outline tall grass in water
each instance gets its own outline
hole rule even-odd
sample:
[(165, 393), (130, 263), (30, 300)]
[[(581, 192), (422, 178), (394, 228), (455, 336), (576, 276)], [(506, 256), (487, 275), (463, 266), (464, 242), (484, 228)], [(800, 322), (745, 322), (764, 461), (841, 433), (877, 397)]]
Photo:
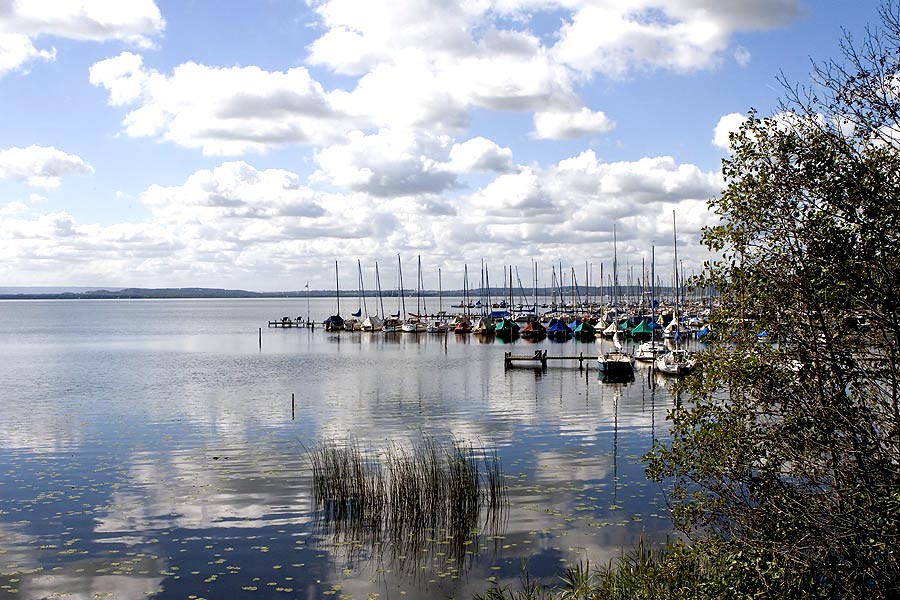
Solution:
[(560, 576), (561, 585), (551, 587), (537, 583), (525, 572), (520, 589), (515, 589), (510, 585), (495, 587), (475, 596), (475, 600), (631, 600), (637, 598), (655, 599), (659, 598), (680, 599), (729, 597), (728, 571), (720, 565), (713, 565), (694, 554), (682, 542), (669, 540), (663, 545), (650, 545), (641, 537), (635, 547), (623, 552), (621, 556), (607, 565), (593, 566), (586, 560), (570, 568)]
[(341, 444), (332, 440), (307, 450), (312, 470), (314, 499), (320, 522), (341, 542), (352, 541), (355, 547), (366, 545), (376, 551), (388, 549), (395, 567), (408, 563), (415, 567), (419, 556), (429, 545), (440, 544), (442, 554), (455, 570), (462, 569), (478, 546), (476, 538), (482, 530), (499, 530), (508, 504), (508, 494), (499, 457), (496, 453), (453, 438), (444, 443), (425, 435), (418, 443), (410, 445), (391, 443), (378, 454), (363, 451), (355, 438)]

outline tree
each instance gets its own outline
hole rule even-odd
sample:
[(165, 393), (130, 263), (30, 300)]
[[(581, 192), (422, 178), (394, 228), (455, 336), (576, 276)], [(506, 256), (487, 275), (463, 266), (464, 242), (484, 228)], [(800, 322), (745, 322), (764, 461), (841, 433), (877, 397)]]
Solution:
[[(711, 327), (719, 338), (702, 357), (699, 373), (681, 384), (691, 401), (674, 411), (671, 443), (657, 446), (649, 458), (648, 474), (656, 480), (673, 482), (672, 503), (677, 525), (694, 540), (694, 548), (727, 571), (738, 592), (754, 595), (889, 598), (900, 593), (900, 230), (900, 9), (894, 0), (881, 5), (881, 23), (858, 44), (846, 33), (840, 59), (814, 65), (810, 86), (793, 86), (782, 77), (786, 95), (778, 114), (764, 118), (752, 112), (742, 129), (732, 136), (732, 155), (722, 162), (726, 188), (709, 206), (721, 217), (720, 223), (703, 231), (703, 243), (720, 258), (708, 262), (698, 284), (715, 286), (722, 297)], [(777, 344), (760, 344), (756, 334), (764, 329)]]

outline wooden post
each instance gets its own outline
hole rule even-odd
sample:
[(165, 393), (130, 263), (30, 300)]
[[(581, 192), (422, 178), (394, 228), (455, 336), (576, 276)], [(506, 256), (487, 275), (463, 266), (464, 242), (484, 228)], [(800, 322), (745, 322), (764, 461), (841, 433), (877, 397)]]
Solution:
[(292, 393), (292, 407), (291, 405), (292, 411), (292, 420), (296, 419), (295, 418), (295, 395), (296, 394)]
[(259, 329), (259, 349), (261, 350), (262, 339), (261, 338), (261, 326)]

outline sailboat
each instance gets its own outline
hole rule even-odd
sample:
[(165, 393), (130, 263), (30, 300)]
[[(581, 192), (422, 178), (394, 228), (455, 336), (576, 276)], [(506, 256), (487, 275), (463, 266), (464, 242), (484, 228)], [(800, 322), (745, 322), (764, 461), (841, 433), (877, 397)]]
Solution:
[(620, 339), (621, 333), (616, 333), (613, 338), (615, 350), (602, 353), (598, 356), (598, 366), (600, 370), (601, 381), (605, 383), (619, 383), (634, 381), (634, 358), (630, 355), (624, 352)]
[(538, 319), (534, 318), (521, 327), (519, 334), (523, 339), (536, 341), (545, 338), (547, 335), (547, 329)]
[[(674, 348), (656, 358), (655, 367), (663, 374), (680, 376), (690, 373), (696, 365), (696, 359), (692, 357), (685, 349), (681, 348), (677, 334)], [(678, 323), (678, 310), (679, 304), (678, 289), (679, 291), (677, 248), (677, 236), (675, 232), (675, 211), (673, 210), (674, 266), (675, 264), (674, 277), (676, 297), (673, 310), (673, 322)]]
[(467, 265), (464, 263), (464, 299), (462, 304), (464, 308), (464, 314), (460, 315), (456, 315), (451, 323), (454, 333), (459, 334), (468, 334), (472, 332), (472, 327), (468, 317), (469, 305), (469, 295), (468, 276)]
[(546, 329), (548, 338), (554, 341), (566, 341), (572, 337), (573, 333), (570, 327), (561, 319), (553, 318), (549, 322)]
[(423, 319), (421, 310), (422, 300), (422, 289), (421, 260), (418, 256), (417, 306), (416, 314), (408, 314), (408, 318), (402, 323), (401, 330), (405, 333), (423, 333), (427, 331), (427, 322)]
[(351, 317), (345, 320), (343, 328), (347, 331), (361, 331), (363, 321), (362, 316), (364, 312), (368, 317), (368, 310), (365, 301), (364, 287), (360, 259), (358, 259), (358, 297), (359, 305), (358, 309), (355, 313), (351, 313)]
[(449, 329), (449, 325), (446, 320), (442, 305), (442, 285), (441, 270), (439, 267), (438, 271), (439, 287), (438, 285), (439, 309), (437, 317), (429, 321), (426, 330), (429, 333), (438, 333), (440, 334), (447, 333)]
[(329, 316), (323, 323), (326, 331), (339, 331), (343, 330), (344, 324), (344, 320), (340, 315), (340, 296), (338, 272), (338, 262), (336, 259), (335, 264), (336, 288), (337, 311), (335, 315)]
[(398, 309), (397, 313), (385, 317), (381, 330), (385, 333), (395, 333), (401, 331), (401, 323), (400, 316), (405, 310), (405, 301), (403, 293), (402, 270), (402, 265), (399, 253), (398, 255)]
[(651, 335), (650, 340), (640, 344), (634, 354), (636, 360), (643, 362), (654, 362), (658, 356), (665, 353), (667, 349), (664, 343), (656, 340), (656, 331), (660, 326), (652, 319), (656, 312), (655, 289), (655, 244), (651, 246), (650, 303), (650, 311), (651, 319), (648, 325), (650, 329)]
[(577, 318), (574, 323), (574, 329), (573, 334), (576, 340), (584, 342), (594, 341), (596, 335), (596, 331), (594, 326), (585, 319), (579, 319)]
[[(376, 315), (367, 315), (363, 321), (361, 327), (362, 331), (369, 332), (376, 332), (382, 330), (383, 324), (383, 319), (378, 317), (378, 310), (376, 307)], [(381, 290), (380, 278), (377, 260), (375, 264), (376, 276), (376, 286), (381, 313), (383, 316), (384, 312)]]
[(503, 317), (495, 324), (495, 332), (498, 337), (507, 341), (519, 336), (520, 326), (514, 320), (508, 317)]

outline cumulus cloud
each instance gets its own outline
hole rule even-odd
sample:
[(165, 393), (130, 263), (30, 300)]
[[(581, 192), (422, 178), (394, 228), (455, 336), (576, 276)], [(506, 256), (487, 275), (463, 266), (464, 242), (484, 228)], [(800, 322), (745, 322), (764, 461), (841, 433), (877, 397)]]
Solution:
[[(311, 178), (313, 182), (323, 182), (379, 197), (390, 197), (438, 194), (461, 187), (457, 175), (495, 172), (500, 173), (513, 171), (512, 152), (509, 148), (501, 148), (494, 142), (482, 137), (476, 137), (461, 143), (454, 143), (450, 137), (424, 133), (408, 129), (398, 130), (383, 129), (370, 136), (358, 131), (350, 134), (345, 142), (327, 147), (317, 152), (315, 158), (319, 168)], [(427, 199), (431, 206), (436, 206), (433, 199)]]
[(412, 195), (427, 193), (436, 194), (455, 186), (457, 178), (441, 166), (441, 159), (450, 152), (450, 139), (445, 136), (419, 135), (410, 130), (383, 130), (371, 135), (365, 135), (361, 132), (353, 132), (346, 142), (325, 148), (316, 153), (315, 159), (320, 168), (313, 176), (313, 181), (326, 181), (339, 186), (381, 197)]
[[(457, 3), (434, 0), (318, 0), (309, 4), (319, 17), (320, 35), (308, 45), (307, 63), (348, 77), (344, 85), (327, 89), (303, 67), (271, 72), (257, 67), (223, 67), (187, 62), (166, 73), (146, 66), (142, 57), (127, 52), (92, 66), (91, 82), (108, 90), (110, 105), (128, 108), (122, 124), (126, 135), (152, 137), (212, 155), (233, 156), (296, 144), (330, 145), (358, 130), (368, 135), (381, 130), (423, 130), (435, 135), (463, 136), (468, 133), (472, 112), (477, 109), (534, 113), (535, 138), (566, 139), (609, 132), (615, 125), (603, 111), (586, 109), (577, 88), (596, 74), (622, 78), (640, 70), (663, 69), (686, 72), (715, 67), (725, 58), (735, 32), (779, 26), (798, 15), (797, 0), (767, 0), (759, 6), (732, 1), (690, 0), (678, 3), (648, 0), (632, 3), (601, 3), (585, 1), (491, 0)], [(541, 37), (533, 33), (539, 18), (543, 28), (550, 16), (561, 25)], [(746, 51), (731, 49), (737, 60), (744, 61)]]
[(559, 39), (552, 51), (559, 61), (585, 74), (599, 73), (616, 78), (626, 77), (634, 71), (660, 69), (687, 72), (718, 66), (734, 32), (767, 29), (784, 25), (801, 14), (798, 0), (770, 0), (760, 3), (748, 3), (737, 0), (718, 2), (711, 0), (690, 0), (678, 2), (644, 1), (624, 4), (579, 2), (559, 32)]
[(164, 186), (154, 185), (142, 194), (141, 201), (154, 209), (155, 215), (162, 220), (173, 223), (183, 224), (189, 221), (199, 224), (215, 219), (229, 218), (252, 219), (267, 219), (284, 217), (313, 218), (321, 216), (325, 213), (311, 191), (301, 185), (298, 176), (291, 172), (277, 169), (259, 170), (244, 162), (227, 162), (211, 170), (201, 170), (191, 175), (182, 186)]
[(512, 149), (499, 147), (495, 142), (479, 136), (453, 146), (450, 150), (449, 161), (446, 166), (448, 170), (459, 173), (486, 172), (506, 173), (515, 170), (512, 159)]
[(93, 172), (93, 168), (78, 156), (68, 154), (53, 147), (44, 147), (33, 145), (26, 148), (14, 147), (0, 151), (0, 177), (22, 182), (33, 187), (55, 188), (60, 186), (62, 178), (66, 176), (89, 174)]
[(24, 68), (30, 62), (36, 60), (53, 61), (56, 55), (55, 48), (37, 50), (32, 41), (39, 36), (52, 36), (70, 39), (96, 41), (120, 40), (143, 48), (152, 47), (152, 39), (163, 31), (165, 23), (154, 0), (131, 0), (127, 2), (110, 2), (103, 0), (15, 0), (4, 3), (0, 11), (0, 77), (13, 70)]
[(8, 73), (22, 68), (28, 63), (34, 60), (54, 61), (56, 54), (55, 49), (47, 50), (37, 50), (27, 35), (0, 33), (0, 78)]
[(728, 150), (730, 149), (730, 144), (729, 135), (734, 132), (738, 131), (748, 117), (740, 113), (731, 113), (720, 117), (714, 129), (712, 141), (713, 145)]
[(28, 206), (22, 202), (14, 201), (6, 204), (0, 207), (0, 216), (5, 215), (14, 215), (22, 213), (27, 212)]
[(602, 112), (595, 112), (583, 106), (578, 112), (539, 112), (534, 114), (534, 122), (535, 126), (534, 137), (541, 139), (572, 139), (589, 135), (607, 133), (613, 130), (616, 125)]
[(124, 118), (125, 132), (131, 136), (160, 136), (181, 146), (200, 149), (207, 155), (234, 155), (249, 152), (263, 152), (274, 146), (325, 141), (335, 138), (342, 126), (334, 121), (337, 116), (320, 84), (313, 80), (305, 68), (299, 67), (283, 72), (271, 72), (255, 67), (214, 68), (190, 62), (176, 67), (170, 76), (144, 66), (142, 57), (127, 52), (93, 65), (90, 70), (90, 83), (108, 89), (110, 105), (118, 106), (139, 105)]
[[(151, 186), (138, 197), (151, 214), (146, 221), (108, 225), (81, 223), (75, 216), (61, 211), (35, 217), (13, 206), (0, 219), (0, 275), (10, 278), (13, 269), (26, 269), (14, 278), (30, 285), (58, 280), (75, 265), (84, 284), (119, 282), (123, 272), (129, 273), (134, 285), (224, 285), (291, 289), (300, 273), (321, 288), (331, 286), (326, 274), (330, 261), (365, 256), (391, 262), (397, 253), (418, 254), (442, 266), (448, 279), (461, 280), (464, 258), (482, 256), (492, 264), (506, 264), (521, 256), (542, 261), (579, 260), (605, 261), (612, 253), (612, 227), (617, 224), (620, 256), (645, 256), (653, 240), (657, 240), (657, 260), (666, 260), (666, 242), (671, 239), (671, 210), (678, 210), (680, 255), (690, 264), (701, 261), (699, 243), (680, 243), (697, 237), (701, 226), (713, 222), (705, 202), (722, 189), (721, 176), (664, 156), (631, 161), (603, 162), (590, 150), (548, 166), (530, 165), (499, 172), (478, 190), (453, 189), (453, 195), (433, 193), (448, 181), (429, 178), (441, 172), (453, 182), (460, 172), (508, 166), (503, 148), (479, 137), (456, 144), (442, 138), (422, 139), (382, 131), (410, 155), (410, 163), (399, 165), (396, 178), (376, 182), (363, 178), (352, 192), (323, 191), (310, 186), (317, 183), (332, 184), (331, 176), (357, 177), (367, 163), (361, 151), (370, 141), (361, 136), (356, 147), (341, 148), (339, 157), (355, 161), (347, 173), (324, 169), (328, 162), (321, 159), (322, 181), (307, 183), (296, 173), (278, 169), (260, 169), (240, 160), (195, 172), (178, 185)], [(398, 174), (407, 168), (422, 191), (391, 195), (380, 192), (408, 185)], [(418, 152), (430, 144), (436, 159), (427, 170)]]

